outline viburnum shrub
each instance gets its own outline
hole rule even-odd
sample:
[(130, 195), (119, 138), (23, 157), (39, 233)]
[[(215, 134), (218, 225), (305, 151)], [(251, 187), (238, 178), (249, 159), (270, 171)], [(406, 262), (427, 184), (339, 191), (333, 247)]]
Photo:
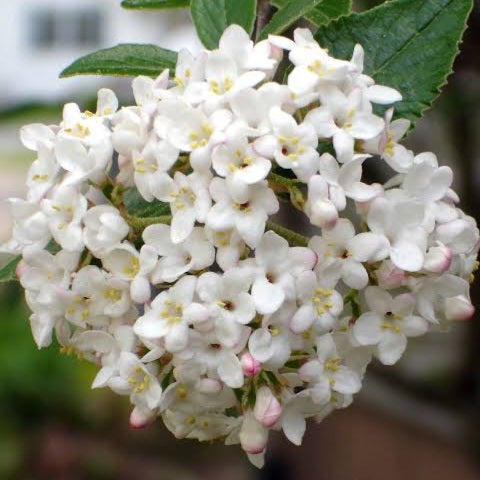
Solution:
[[(472, 317), (474, 310), (469, 297), (469, 281), (475, 268), (480, 235), (474, 220), (458, 208), (451, 168), (439, 165), (435, 153), (414, 153), (399, 143), (436, 95), (449, 73), (472, 1), (394, 0), (362, 14), (350, 14), (350, 1), (278, 1), (276, 13), (268, 3), (254, 0), (192, 0), (190, 7), (199, 36), (208, 49), (195, 54), (181, 49), (178, 54), (153, 46), (123, 45), (89, 55), (75, 62), (63, 74), (132, 74), (135, 105), (120, 108), (112, 90), (99, 90), (97, 112), (82, 112), (76, 104), (66, 104), (60, 125), (29, 124), (20, 130), (24, 146), (38, 154), (29, 172), (27, 200), (10, 199), (14, 220), (13, 237), (2, 250), (20, 255), (0, 271), (4, 281), (17, 274), (26, 293), (33, 336), (39, 348), (51, 345), (53, 332), (63, 351), (94, 362), (100, 367), (92, 388), (106, 387), (131, 399), (131, 426), (141, 428), (159, 417), (176, 437), (239, 443), (254, 464), (261, 466), (270, 430), (281, 430), (292, 443), (300, 445), (308, 417), (320, 420), (332, 411), (349, 405), (373, 356), (388, 366), (399, 361), (409, 339)], [(288, 202), (300, 211), (295, 216), (309, 221), (313, 235), (310, 239), (271, 220)], [(188, 7), (188, 0), (125, 0), (124, 7)], [(368, 183), (362, 171), (366, 161), (373, 172), (379, 165), (391, 175), (386, 183)], [(301, 17), (308, 28), (292, 28)]]

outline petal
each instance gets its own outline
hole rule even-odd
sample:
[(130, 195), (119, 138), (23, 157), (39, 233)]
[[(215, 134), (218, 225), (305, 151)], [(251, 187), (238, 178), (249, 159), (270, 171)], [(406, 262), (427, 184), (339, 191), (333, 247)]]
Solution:
[(368, 312), (361, 315), (356, 321), (353, 327), (352, 332), (355, 339), (362, 345), (374, 345), (380, 342), (382, 338), (382, 332), (381, 325), (382, 319), (376, 313)]
[(217, 370), (221, 380), (230, 388), (239, 388), (243, 386), (244, 381), (243, 370), (240, 361), (234, 353), (228, 352), (222, 358), (222, 360)]
[(411, 316), (404, 317), (402, 321), (401, 328), (402, 332), (408, 337), (413, 337), (420, 336), (424, 334), (428, 331), (428, 322), (423, 318), (418, 316), (410, 315)]
[(370, 232), (365, 232), (357, 235), (347, 243), (347, 250), (352, 254), (353, 258), (359, 262), (376, 262), (384, 259), (388, 257), (390, 252), (390, 244), (388, 240), (385, 236)]
[(373, 85), (367, 89), (367, 97), (371, 102), (383, 105), (387, 105), (393, 103), (398, 102), (402, 100), (402, 95), (396, 90), (392, 88), (384, 86), (378, 85)]
[(386, 330), (384, 333), (382, 338), (377, 347), (377, 355), (380, 361), (385, 365), (393, 365), (402, 357), (407, 345), (407, 340), (404, 334)]
[(392, 262), (399, 268), (406, 271), (413, 272), (421, 270), (425, 257), (425, 252), (417, 245), (406, 240), (399, 240), (393, 246), (390, 255)]
[(342, 262), (342, 279), (346, 285), (354, 289), (359, 290), (363, 289), (368, 283), (368, 274), (364, 266), (360, 263), (353, 259), (349, 259)]
[(285, 300), (285, 293), (282, 288), (277, 285), (270, 283), (264, 276), (255, 281), (252, 287), (252, 295), (257, 312), (261, 314), (270, 314), (278, 310)]
[(282, 426), (285, 436), (295, 445), (300, 446), (306, 429), (306, 421), (304, 415), (300, 412), (296, 410), (292, 407), (286, 409), (282, 417)]
[(340, 366), (338, 371), (334, 375), (335, 384), (331, 387), (336, 391), (340, 393), (347, 394), (353, 394), (358, 392), (361, 388), (361, 382), (359, 377), (357, 373), (350, 369), (344, 366)]

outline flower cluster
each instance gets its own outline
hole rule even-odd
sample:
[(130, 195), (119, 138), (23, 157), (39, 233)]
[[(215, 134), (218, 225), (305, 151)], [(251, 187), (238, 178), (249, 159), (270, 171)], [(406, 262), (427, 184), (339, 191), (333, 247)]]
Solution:
[[(363, 48), (357, 44), (351, 62), (333, 58), (316, 43), (309, 30), (297, 29), (293, 40), (274, 36), (255, 45), (239, 26), (227, 28), (217, 49), (194, 56), (181, 50), (174, 77), (166, 70), (155, 80), (141, 76), (132, 81), (136, 105), (119, 109), (114, 92), (100, 89), (96, 113), (82, 112), (76, 104), (67, 104), (59, 126), (29, 125), (20, 130), (23, 145), (39, 154), (28, 173), (28, 199), (11, 199), (14, 222), (13, 238), (1, 249), (24, 255), (17, 271), (29, 305), (33, 335), (39, 347), (50, 345), (54, 331), (63, 351), (96, 362), (100, 368), (92, 387), (107, 387), (131, 399), (131, 426), (142, 427), (159, 416), (177, 438), (222, 439), (227, 444), (240, 443), (252, 462), (261, 466), (270, 430), (282, 430), (291, 442), (300, 445), (308, 417), (319, 420), (335, 409), (347, 406), (360, 388), (366, 366), (374, 356), (388, 366), (400, 360), (409, 338), (472, 316), (469, 287), (480, 239), (475, 221), (457, 208), (450, 167), (439, 166), (433, 153), (416, 155), (398, 143), (410, 127), (408, 120), (394, 119), (392, 107), (381, 118), (372, 105), (390, 105), (402, 99), (398, 91), (377, 84), (363, 72)], [(279, 200), (293, 203), (318, 231), (310, 240), (269, 221), (279, 210)], [(140, 217), (126, 207), (124, 194), (136, 188), (145, 202), (162, 207), (162, 217)], [(364, 184), (363, 163), (370, 158), (372, 163), (386, 163), (393, 174), (387, 183)], [(273, 82), (285, 50), (292, 65), (286, 84)]]

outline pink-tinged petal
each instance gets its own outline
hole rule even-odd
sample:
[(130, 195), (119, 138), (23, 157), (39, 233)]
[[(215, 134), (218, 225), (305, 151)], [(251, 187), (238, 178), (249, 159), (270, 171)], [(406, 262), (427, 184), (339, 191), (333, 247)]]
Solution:
[(246, 452), (253, 455), (258, 454), (264, 451), (267, 443), (269, 430), (262, 425), (255, 417), (252, 412), (247, 412), (244, 417), (239, 436), (242, 449)]
[(244, 375), (248, 377), (252, 377), (256, 375), (261, 371), (262, 367), (261, 363), (249, 352), (245, 352), (241, 357), (240, 361), (241, 363)]
[(458, 296), (447, 298), (445, 301), (445, 315), (448, 321), (465, 321), (470, 320), (473, 316), (475, 312), (475, 308), (467, 297), (463, 295), (456, 295)]
[(264, 426), (269, 428), (276, 424), (282, 413), (282, 406), (269, 388), (265, 386), (261, 386), (257, 391), (255, 404), (253, 412), (256, 419)]

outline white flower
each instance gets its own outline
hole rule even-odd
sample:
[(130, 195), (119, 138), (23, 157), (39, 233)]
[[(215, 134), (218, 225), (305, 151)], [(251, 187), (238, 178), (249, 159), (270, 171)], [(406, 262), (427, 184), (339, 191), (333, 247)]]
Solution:
[(206, 225), (216, 231), (223, 231), (235, 228), (241, 237), (250, 247), (254, 248), (259, 242), (265, 230), (265, 226), (269, 216), (277, 212), (279, 208), (279, 203), (273, 191), (269, 189), (266, 181), (262, 181), (249, 187), (249, 192), (248, 199), (241, 203), (236, 202), (232, 197), (225, 180), (218, 178), (214, 178), (210, 185), (210, 192), (213, 199), (216, 203), (210, 210), (206, 219)]
[(355, 89), (347, 95), (334, 85), (322, 87), (320, 95), (322, 105), (308, 113), (305, 119), (305, 123), (311, 123), (315, 129), (319, 138), (332, 138), (338, 161), (344, 163), (353, 157), (355, 140), (367, 140), (375, 137), (385, 128), (383, 119), (373, 114), (371, 104), (366, 100), (363, 89)]
[(204, 230), (205, 233), (210, 242), (216, 247), (216, 262), (223, 271), (238, 265), (242, 253), (245, 249), (245, 244), (235, 228), (224, 230), (214, 230), (206, 226)]
[(171, 239), (174, 244), (180, 243), (186, 240), (192, 232), (196, 221), (204, 223), (211, 206), (211, 198), (208, 189), (211, 177), (210, 174), (200, 174), (195, 172), (187, 176), (177, 171), (173, 179), (166, 174), (159, 176), (153, 192), (156, 198), (165, 202), (170, 202), (170, 206), (172, 214), (171, 231)]
[(131, 283), (130, 288), (131, 296), (134, 302), (139, 303), (145, 303), (149, 301), (151, 293), (150, 285), (148, 278), (151, 273), (157, 264), (158, 256), (155, 248), (148, 245), (143, 245), (139, 253), (135, 247), (127, 242), (123, 243), (107, 251), (101, 258), (104, 268), (120, 279)]
[(100, 256), (120, 242), (126, 237), (129, 232), (129, 227), (127, 222), (121, 217), (120, 213), (115, 207), (108, 205), (99, 205), (88, 210), (83, 219), (84, 223), (83, 238), (86, 247), (90, 250), (97, 256)]
[(10, 198), (8, 202), (10, 206), (14, 222), (12, 236), (10, 240), (1, 246), (1, 251), (8, 253), (20, 253), (26, 246), (32, 246), (42, 250), (47, 245), (50, 240), (52, 235), (49, 229), (47, 216), (43, 212), (41, 208), (37, 203), (15, 198)]
[(390, 259), (398, 268), (411, 272), (419, 271), (422, 267), (425, 257), (427, 234), (423, 226), (425, 215), (425, 208), (423, 203), (415, 200), (401, 197), (395, 199), (394, 192), (390, 191), (391, 195), (387, 198), (376, 198), (371, 205), (366, 219), (371, 232), (363, 234), (361, 243), (373, 242), (375, 241), (382, 245), (382, 251), (378, 252), (377, 261), (387, 257), (387, 250), (390, 249)]
[(32, 202), (39, 202), (50, 190), (55, 184), (58, 179), (58, 175), (60, 171), (60, 167), (56, 160), (53, 150), (47, 146), (44, 142), (38, 142), (38, 157), (32, 164), (28, 172), (27, 183), (26, 182), (28, 188), (27, 199)]
[(377, 345), (377, 355), (381, 362), (387, 365), (391, 365), (397, 362), (405, 351), (407, 343), (407, 337), (413, 337), (423, 335), (428, 329), (428, 324), (426, 320), (413, 314), (416, 301), (412, 294), (401, 294), (393, 298), (391, 295), (378, 287), (370, 286), (365, 291), (365, 298), (370, 311), (363, 314), (357, 319), (353, 328), (353, 337), (362, 345)]
[(382, 237), (376, 238), (372, 235), (367, 237), (363, 234), (355, 235), (355, 229), (349, 220), (342, 218), (337, 223), (335, 227), (330, 230), (324, 230), (322, 236), (313, 236), (309, 243), (309, 247), (318, 255), (317, 272), (321, 276), (324, 269), (328, 268), (330, 274), (342, 279), (345, 284), (354, 289), (364, 289), (368, 283), (368, 275), (363, 263), (367, 261), (378, 261), (385, 257), (386, 246)]
[(257, 183), (265, 179), (271, 168), (271, 162), (265, 158), (261, 157), (248, 142), (247, 138), (240, 135), (232, 135), (228, 139), (227, 143), (217, 146), (214, 150), (212, 156), (212, 162), (215, 172), (220, 176), (226, 178), (227, 185), (232, 197), (239, 203), (243, 203), (248, 199), (249, 193), (249, 185)]
[(301, 379), (313, 385), (307, 389), (314, 403), (324, 404), (330, 401), (332, 390), (344, 394), (353, 394), (358, 392), (361, 387), (361, 382), (358, 374), (348, 367), (344, 365), (344, 362), (337, 349), (337, 347), (331, 334), (327, 334), (318, 338), (316, 342), (317, 352), (317, 359), (309, 361), (300, 368), (299, 373)]
[(215, 332), (220, 342), (227, 347), (232, 347), (239, 343), (244, 333), (243, 325), (249, 324), (254, 318), (256, 314), (254, 301), (248, 292), (251, 285), (251, 274), (245, 269), (238, 268), (229, 270), (222, 275), (211, 272), (204, 273), (198, 278), (197, 289), (198, 295), (210, 312), (210, 316), (215, 322)]
[(335, 325), (336, 320), (343, 310), (343, 300), (341, 294), (332, 288), (336, 282), (334, 278), (330, 279), (323, 273), (318, 281), (316, 274), (309, 270), (300, 274), (296, 280), (296, 289), (300, 307), (291, 320), (291, 328), (294, 333), (301, 333), (307, 331), (314, 324), (316, 330), (323, 331), (327, 331)]
[(190, 163), (194, 170), (205, 172), (210, 168), (212, 149), (225, 140), (225, 130), (232, 120), (232, 114), (224, 109), (218, 109), (209, 115), (205, 114), (200, 108), (195, 108), (178, 99), (166, 99), (159, 105), (159, 115), (155, 122), (155, 128), (158, 135), (162, 138), (166, 138), (177, 148), (181, 151), (190, 153)]
[(158, 224), (147, 227), (143, 232), (142, 237), (146, 245), (153, 247), (161, 258), (159, 260), (151, 274), (151, 279), (153, 284), (165, 282), (174, 282), (183, 274), (190, 271), (199, 271), (212, 265), (215, 259), (215, 248), (206, 237), (204, 230), (199, 227), (195, 227), (189, 237), (181, 243), (174, 244), (171, 239), (171, 227), (166, 225)]
[(260, 154), (270, 158), (274, 158), (277, 164), (284, 169), (292, 169), (299, 179), (306, 182), (318, 169), (318, 162), (319, 156), (316, 150), (318, 143), (318, 139), (314, 129), (310, 123), (305, 122), (299, 125), (292, 116), (277, 107), (275, 107), (270, 110), (269, 116), (273, 131), (272, 135), (267, 135), (255, 141), (254, 145), (254, 149)]
[(179, 151), (166, 140), (162, 140), (158, 141), (151, 139), (144, 148), (141, 153), (134, 151), (132, 153), (132, 160), (134, 171), (134, 182), (143, 198), (149, 202), (154, 200), (155, 187), (158, 182), (161, 175), (172, 167), (178, 158)]
[(331, 82), (338, 82), (344, 79), (349, 69), (351, 68), (349, 62), (338, 60), (328, 55), (327, 51), (321, 48), (314, 39), (312, 33), (307, 29), (296, 29), (294, 33), (294, 42), (284, 37), (269, 36), (269, 39), (273, 44), (290, 51), (289, 58), (295, 67), (288, 77), (288, 84), (291, 90), (296, 94), (301, 95), (312, 91), (320, 85), (323, 87), (324, 83)]
[(292, 300), (295, 296), (295, 275), (312, 268), (316, 261), (316, 256), (310, 249), (298, 247), (290, 248), (287, 241), (272, 231), (267, 231), (255, 251), (256, 266), (255, 271), (255, 279), (252, 286), (252, 295), (256, 309), (261, 314), (271, 314), (278, 310), (286, 300)]
[(205, 320), (203, 319), (204, 312), (192, 304), (195, 291), (196, 281), (196, 277), (190, 276), (184, 276), (172, 287), (167, 291), (163, 291), (154, 299), (149, 307), (147, 307), (145, 314), (137, 320), (134, 326), (134, 332), (141, 337), (148, 339), (165, 339), (165, 346), (168, 351), (175, 352), (182, 350), (188, 345), (188, 329), (189, 323)]
[(87, 209), (87, 201), (77, 188), (63, 185), (59, 185), (52, 193), (50, 198), (43, 199), (41, 204), (42, 210), (48, 219), (48, 224), (52, 235), (56, 242), (63, 248), (68, 251), (81, 251), (84, 247), (82, 232), (82, 221)]

